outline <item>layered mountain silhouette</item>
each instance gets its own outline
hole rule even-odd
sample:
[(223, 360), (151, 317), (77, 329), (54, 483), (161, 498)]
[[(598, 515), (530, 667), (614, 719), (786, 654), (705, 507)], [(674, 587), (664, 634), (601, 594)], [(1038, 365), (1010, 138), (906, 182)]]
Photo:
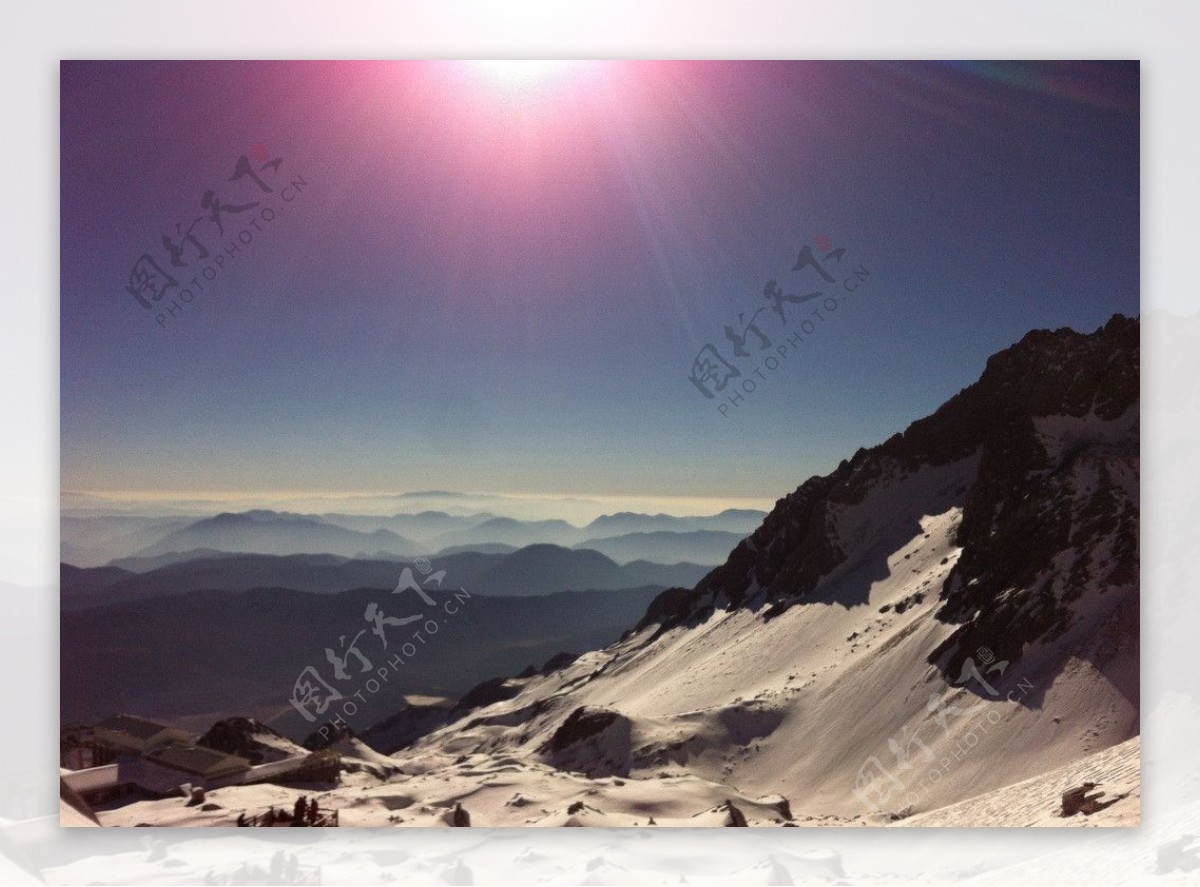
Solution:
[(617, 536), (591, 539), (575, 547), (594, 549), (619, 562), (638, 560), (650, 560), (668, 563), (679, 561), (688, 561), (713, 565), (723, 563), (733, 548), (744, 538), (745, 534), (717, 530), (663, 531), (633, 532)]
[(669, 564), (685, 561), (713, 565), (723, 562), (730, 549), (758, 524), (765, 512), (737, 508), (706, 516), (680, 517), (627, 512), (601, 516), (583, 528), (561, 520), (522, 520), (485, 513), (458, 515), (428, 510), (411, 514), (377, 515), (326, 514), (308, 515), (259, 509), (240, 513), (225, 513), (199, 519), (179, 517), (151, 518), (119, 515), (62, 518), (62, 562), (76, 567), (114, 566), (143, 573), (175, 563), (228, 554), (328, 554), (363, 560), (398, 560), (471, 551), (490, 554), (509, 553), (534, 544), (548, 544), (602, 551), (621, 564), (640, 560)]
[(352, 530), (308, 516), (264, 510), (255, 510), (242, 513), (224, 513), (201, 520), (169, 533), (135, 554), (145, 557), (199, 549), (283, 555), (306, 553), (325, 553), (352, 557), (362, 551), (384, 551), (398, 555), (415, 555), (421, 552), (416, 543), (389, 530), (379, 529), (369, 533)]
[(663, 514), (652, 515), (632, 512), (622, 512), (598, 517), (583, 529), (590, 538), (601, 538), (638, 533), (671, 532), (680, 533), (701, 530), (725, 532), (744, 536), (756, 529), (765, 515), (762, 511), (750, 509), (727, 509), (717, 514), (703, 517), (681, 517)]
[[(60, 568), (62, 608), (68, 610), (135, 600), (171, 596), (199, 590), (245, 591), (256, 588), (282, 588), (315, 593), (333, 593), (358, 588), (374, 588), (388, 591), (395, 588), (407, 561), (344, 558), (333, 555), (313, 554), (279, 555), (229, 554), (204, 549), (149, 558), (130, 558), (123, 563), (138, 566), (167, 562), (141, 573), (118, 567), (76, 568), (64, 563)], [(621, 565), (596, 551), (568, 549), (542, 543), (500, 555), (468, 551), (432, 558), (431, 568), (446, 571), (446, 583), (483, 595), (543, 595), (572, 590), (612, 590), (656, 585), (662, 587), (697, 581), (709, 568), (691, 563), (660, 564), (638, 561)]]

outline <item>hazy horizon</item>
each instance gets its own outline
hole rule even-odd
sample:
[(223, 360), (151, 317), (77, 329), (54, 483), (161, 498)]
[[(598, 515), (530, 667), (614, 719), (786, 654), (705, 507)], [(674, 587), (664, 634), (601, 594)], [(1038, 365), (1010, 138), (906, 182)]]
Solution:
[(318, 515), (336, 513), (373, 516), (439, 511), (453, 515), (468, 516), (485, 513), (525, 520), (561, 519), (580, 526), (602, 515), (628, 511), (684, 517), (713, 515), (729, 509), (770, 510), (776, 499), (635, 496), (591, 497), (520, 495), (502, 493), (458, 492), (451, 496), (404, 493), (269, 492), (255, 494), (215, 493), (204, 495), (160, 490), (151, 495), (135, 492), (62, 491), (62, 515), (75, 516), (120, 514), (154, 516), (203, 516), (221, 512), (243, 512), (257, 509)]

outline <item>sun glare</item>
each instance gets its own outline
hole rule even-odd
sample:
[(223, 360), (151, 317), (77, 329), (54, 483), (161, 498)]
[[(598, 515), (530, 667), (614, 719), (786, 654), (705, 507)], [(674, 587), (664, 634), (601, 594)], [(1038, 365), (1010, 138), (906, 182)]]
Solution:
[(574, 63), (570, 61), (558, 60), (485, 60), (471, 63), (483, 76), (498, 83), (517, 88), (525, 88), (541, 84), (560, 75)]

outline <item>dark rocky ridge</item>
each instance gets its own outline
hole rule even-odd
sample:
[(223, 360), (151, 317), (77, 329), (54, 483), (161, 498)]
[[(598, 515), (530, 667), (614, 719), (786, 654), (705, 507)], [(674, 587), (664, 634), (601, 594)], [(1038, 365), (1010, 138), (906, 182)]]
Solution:
[(198, 745), (245, 758), (253, 765), (286, 758), (286, 753), (261, 742), (258, 737), (267, 736), (287, 741), (282, 734), (252, 718), (242, 717), (229, 717), (212, 724), (208, 731), (197, 741)]
[[(980, 379), (932, 413), (878, 446), (860, 450), (828, 476), (814, 476), (777, 503), (757, 530), (691, 590), (668, 588), (653, 601), (635, 631), (657, 624), (659, 633), (677, 625), (703, 621), (716, 609), (745, 606), (755, 579), (762, 592), (765, 619), (805, 600), (824, 576), (846, 558), (830, 528), (830, 506), (857, 504), (883, 478), (925, 466), (939, 466), (978, 454), (978, 468), (963, 501), (963, 515), (956, 542), (964, 551), (942, 588), (938, 618), (961, 625), (929, 658), (945, 671), (957, 671), (970, 651), (985, 645), (1009, 661), (1018, 658), (1027, 642), (1065, 630), (1071, 603), (1087, 581), (1136, 586), (1138, 566), (1138, 506), (1113, 479), (1113, 472), (1137, 471), (1138, 444), (1136, 420), (1120, 443), (1083, 440), (1053, 465), (1035, 430), (1037, 416), (1095, 417), (1111, 421), (1126, 414), (1139, 398), (1139, 320), (1117, 315), (1091, 335), (1069, 329), (1031, 331), (1020, 342), (990, 358)], [(1101, 478), (1092, 490), (1072, 479), (1085, 467)], [(1052, 559), (1071, 548), (1076, 554), (1069, 570), (1056, 569)]]

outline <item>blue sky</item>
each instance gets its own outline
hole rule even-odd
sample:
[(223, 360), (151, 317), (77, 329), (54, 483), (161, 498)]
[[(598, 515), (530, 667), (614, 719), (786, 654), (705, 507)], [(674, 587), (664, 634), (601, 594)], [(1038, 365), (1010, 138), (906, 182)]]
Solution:
[[(208, 63), (64, 63), (62, 70), (61, 382), (63, 490), (138, 493), (394, 492), (430, 488), (545, 495), (684, 496), (770, 501), (927, 413), (979, 376), (988, 356), (1037, 327), (1095, 329), (1114, 313), (1139, 313), (1139, 128), (1137, 63), (597, 63), (554, 66), (525, 75), (468, 63)], [(801, 246), (826, 239), (846, 249), (836, 279), (863, 263), (872, 274), (738, 405), (723, 414), (687, 380), (694, 356), (708, 342), (731, 356), (722, 328), (765, 306), (763, 284), (774, 278), (791, 294), (823, 286), (814, 273), (790, 271)], [(135, 260), (149, 252), (170, 272), (161, 236), (193, 221), (211, 259), (183, 256), (196, 274), (265, 206), (276, 211), (204, 289), (162, 325), (125, 290)], [(259, 198), (259, 208), (225, 215), (220, 236), (200, 203), (206, 190), (234, 206)], [(808, 306), (784, 324), (768, 310), (757, 321), (774, 346), (795, 330)], [(229, 179), (245, 154), (273, 192)]]

